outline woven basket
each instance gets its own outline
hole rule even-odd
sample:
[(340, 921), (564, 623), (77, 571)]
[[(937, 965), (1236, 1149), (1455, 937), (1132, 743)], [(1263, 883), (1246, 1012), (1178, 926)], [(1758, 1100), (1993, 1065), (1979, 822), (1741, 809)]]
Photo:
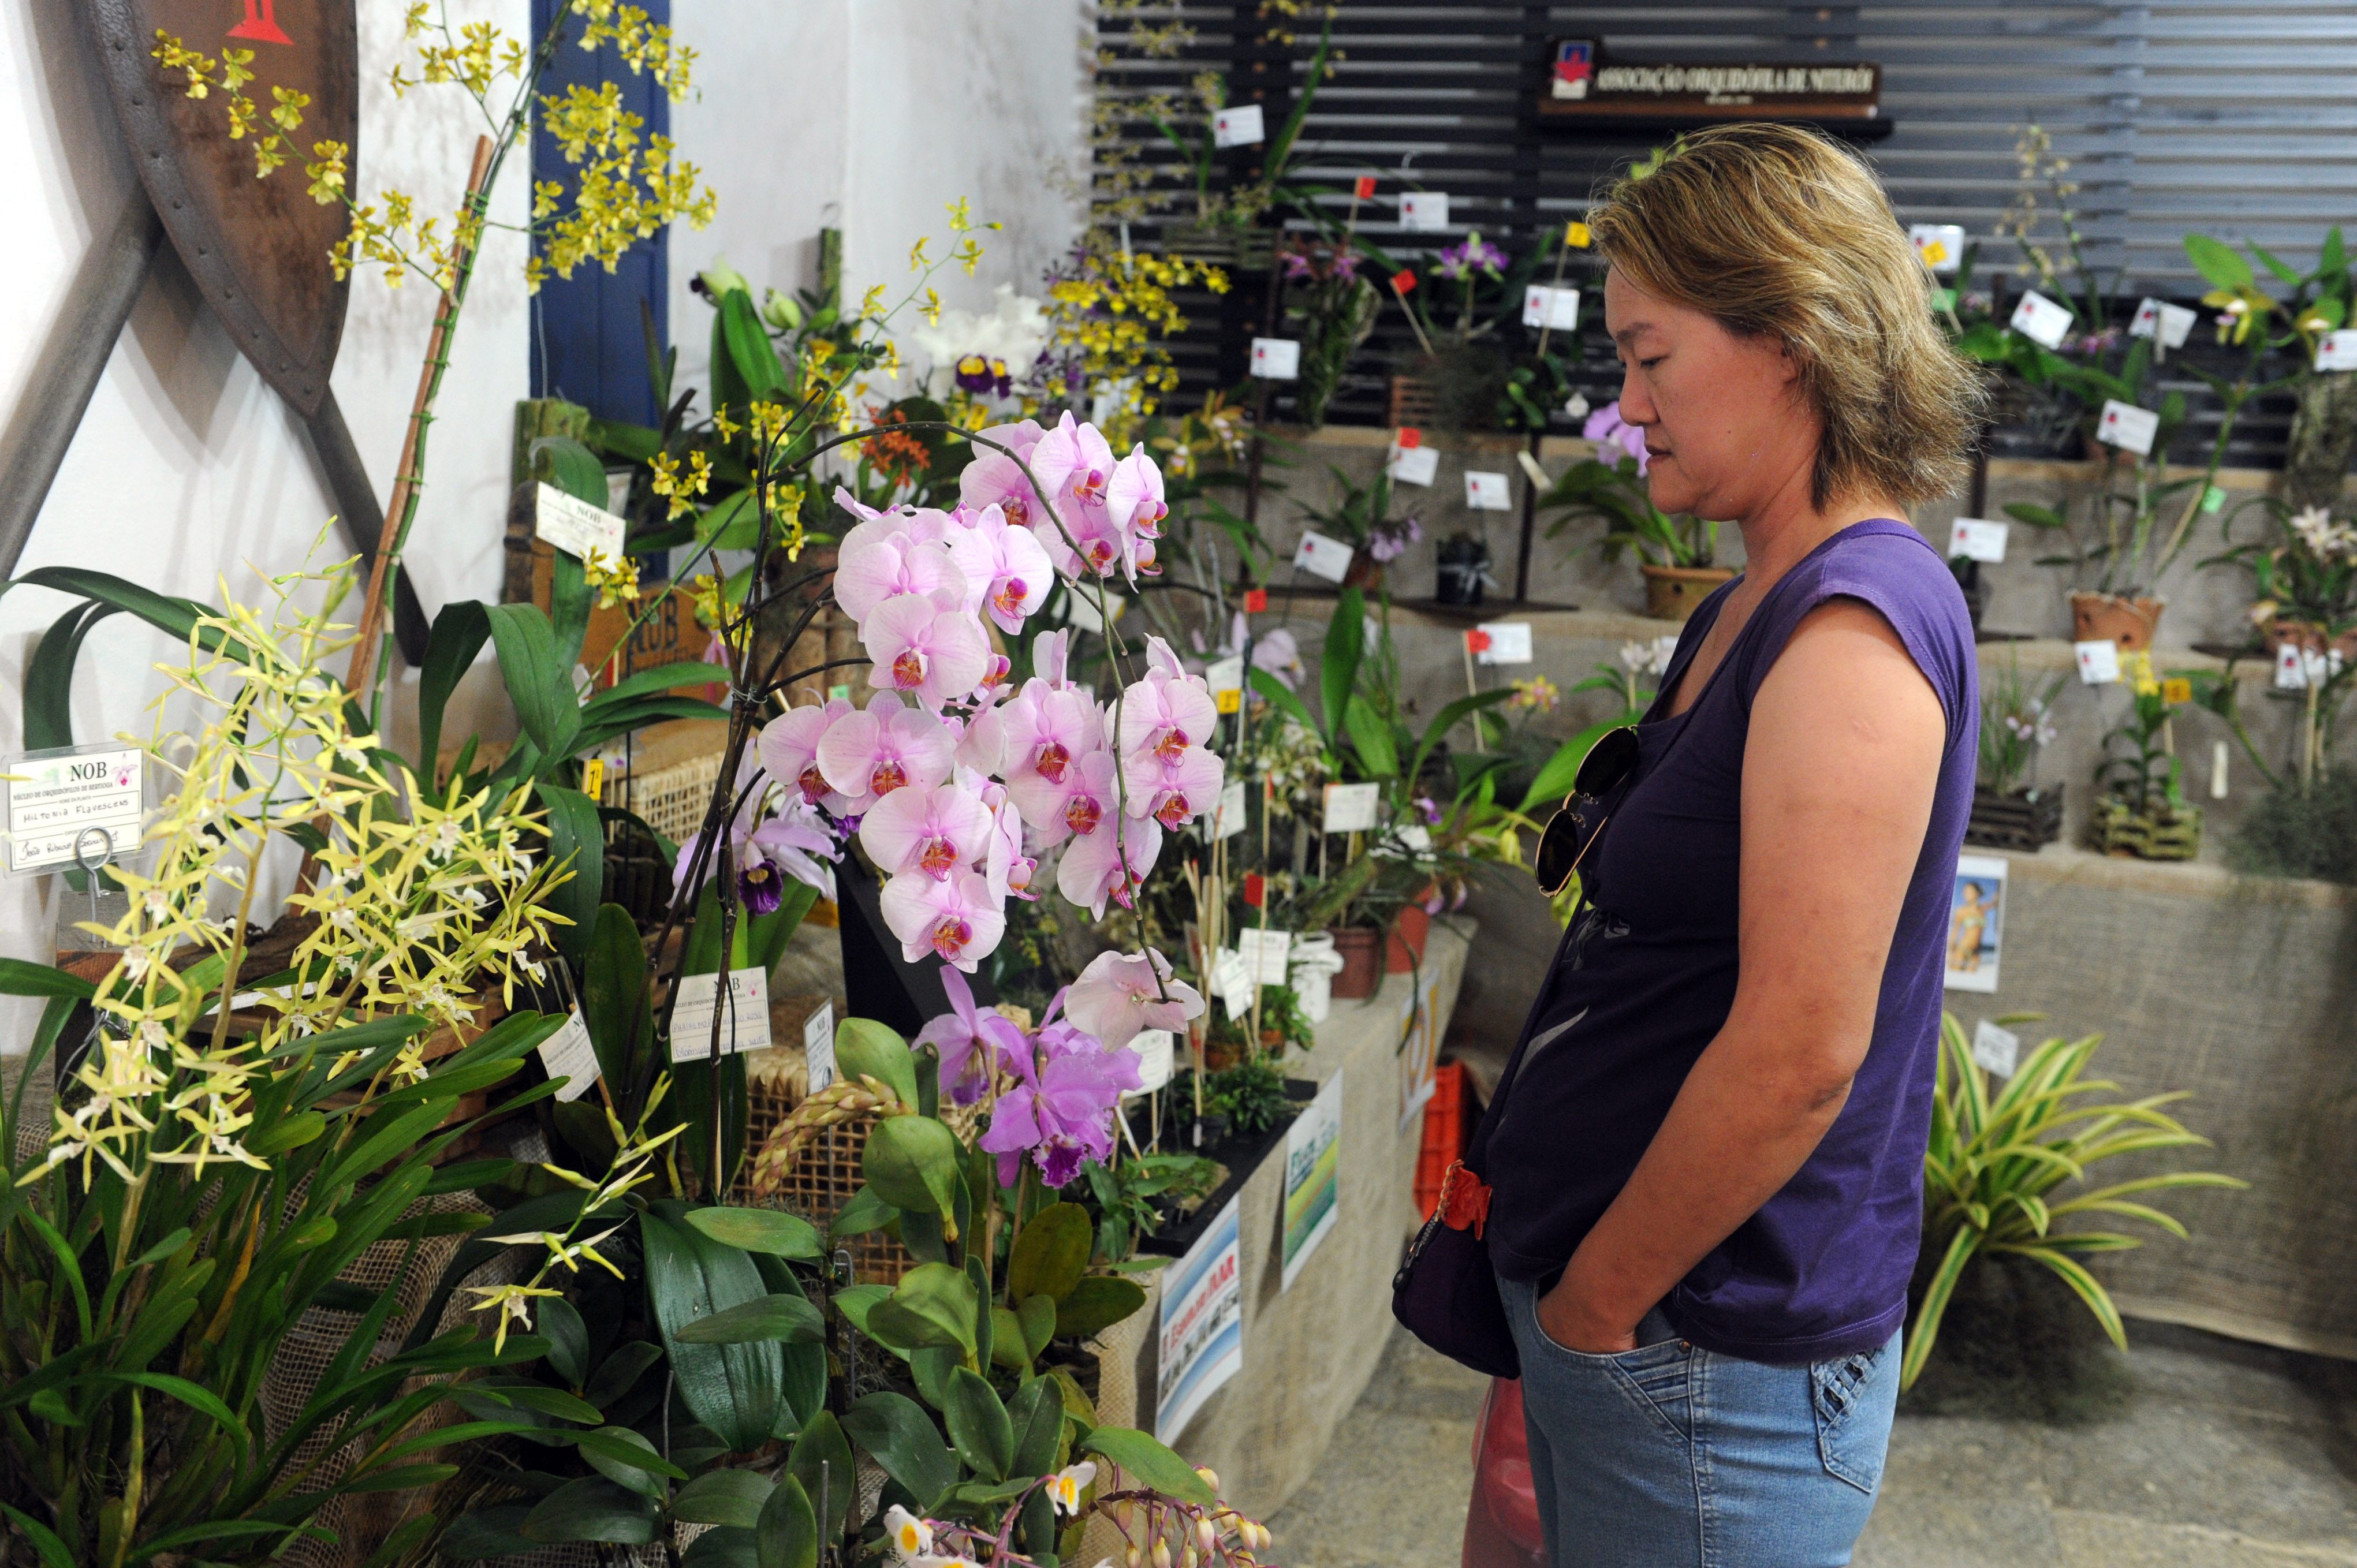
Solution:
[(601, 789), (602, 804), (632, 811), (659, 833), (677, 843), (692, 839), (702, 825), (725, 757), (725, 731), (716, 725), (710, 750), (655, 769), (620, 777), (610, 777)]

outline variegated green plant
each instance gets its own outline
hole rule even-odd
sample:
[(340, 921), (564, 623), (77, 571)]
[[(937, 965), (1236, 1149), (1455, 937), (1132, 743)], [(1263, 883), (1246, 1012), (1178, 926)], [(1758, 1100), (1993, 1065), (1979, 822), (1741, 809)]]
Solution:
[[(2195, 1187), (2243, 1188), (2247, 1183), (2212, 1172), (2172, 1171), (2057, 1194), (2068, 1183), (2083, 1183), (2089, 1169), (2103, 1160), (2136, 1153), (2209, 1145), (2160, 1108), (2188, 1097), (2184, 1090), (2125, 1101), (2089, 1102), (2084, 1095), (2119, 1092), (2117, 1083), (2082, 1077), (2103, 1036), (2049, 1039), (2035, 1047), (1995, 1094), (1955, 1015), (1944, 1015), (1931, 1133), (1925, 1157), (1925, 1245), (1942, 1259), (1920, 1301), (1907, 1337), (1901, 1386), (1911, 1386), (1925, 1366), (1959, 1279), (1974, 1260), (1996, 1254), (2029, 1258), (2052, 1271), (2082, 1299), (2116, 1345), (2126, 1348), (2125, 1327), (2109, 1294), (2081, 1261), (2083, 1256), (2139, 1247), (2141, 1238), (2114, 1230), (2079, 1229), (2066, 1221), (2096, 1215), (2151, 1224), (2182, 1240), (2188, 1233), (2179, 1220), (2139, 1199), (2141, 1195)], [(2035, 1020), (2035, 1015), (1999, 1020), (2004, 1025)]]

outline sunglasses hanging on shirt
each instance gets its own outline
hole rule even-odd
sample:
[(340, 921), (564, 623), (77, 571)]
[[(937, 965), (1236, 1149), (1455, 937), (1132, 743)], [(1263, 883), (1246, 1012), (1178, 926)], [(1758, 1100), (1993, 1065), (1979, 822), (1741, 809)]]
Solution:
[(1634, 770), (1641, 750), (1636, 726), (1621, 725), (1600, 735), (1583, 759), (1575, 777), (1573, 789), (1553, 815), (1543, 832), (1536, 855), (1535, 878), (1542, 891), (1552, 899), (1564, 890), (1609, 819), (1609, 813), (1599, 817), (1591, 830), (1586, 824), (1583, 814), (1627, 779)]

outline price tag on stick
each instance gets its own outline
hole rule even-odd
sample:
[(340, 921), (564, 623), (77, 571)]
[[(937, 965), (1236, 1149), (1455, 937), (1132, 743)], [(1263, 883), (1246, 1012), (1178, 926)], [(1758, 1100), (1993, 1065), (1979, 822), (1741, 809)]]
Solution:
[(1278, 381), (1298, 380), (1300, 347), (1298, 340), (1256, 338), (1252, 341), (1250, 372), (1255, 378)]
[(1256, 102), (1232, 106), (1217, 112), (1213, 118), (1214, 141), (1217, 147), (1227, 148), (1262, 144), (1265, 139), (1265, 113), (1263, 105)]
[(1386, 472), (1394, 482), (1426, 487), (1432, 486), (1437, 477), (1439, 456), (1437, 448), (1426, 446), (1394, 446), (1391, 450), (1386, 465)]
[(1381, 786), (1375, 782), (1353, 784), (1329, 784), (1324, 787), (1322, 833), (1337, 833), (1369, 831), (1375, 827), (1381, 795)]
[(9, 778), (0, 782), (6, 798), (6, 862), (11, 874), (81, 863), (91, 865), (133, 852), (140, 843), (145, 796), (145, 753), (138, 748), (101, 743), (84, 747), (49, 749), (8, 759), (0, 768)]
[(1355, 553), (1351, 545), (1312, 531), (1303, 532), (1292, 562), (1296, 567), (1326, 580), (1340, 583), (1347, 576)]
[(2115, 400), (2105, 400), (2095, 434), (2097, 440), (2139, 456), (2149, 456), (2157, 433), (2159, 415), (2155, 412)]
[(2000, 1077), (2010, 1078), (2016, 1070), (2020, 1042), (2018, 1036), (1986, 1020), (1982, 1020), (1977, 1024), (1972, 1048), (1974, 1061), (1983, 1069)]
[(1512, 510), (1510, 479), (1503, 472), (1469, 470), (1464, 475), (1467, 507), (1471, 510)]
[(1401, 228), (1412, 231), (1445, 231), (1450, 228), (1448, 194), (1441, 191), (1406, 192), (1401, 196), (1399, 211)]
[(2014, 329), (2050, 349), (2058, 349), (2075, 317), (2071, 310), (2033, 291), (2024, 294), (2011, 318), (2010, 324)]
[(1522, 622), (1486, 623), (1477, 629), (1486, 637), (1486, 644), (1476, 650), (1478, 660), (1484, 665), (1526, 664), (1534, 661), (1531, 623)]
[(722, 1013), (719, 1041), (723, 1055), (768, 1048), (771, 1043), (766, 972), (757, 965), (729, 972), (726, 998), (722, 1000), (718, 975), (709, 973), (682, 977), (672, 1022), (672, 1060), (676, 1063), (709, 1060), (716, 1009)]
[(807, 1089), (813, 1093), (831, 1085), (838, 1076), (834, 1049), (835, 1026), (832, 999), (823, 1003), (805, 1019), (802, 1034), (807, 1072)]
[(1948, 554), (1951, 559), (1962, 558), (1990, 564), (2001, 563), (2005, 557), (2009, 527), (2006, 522), (1960, 517), (1953, 521)]
[(2327, 333), (2319, 339), (2313, 367), (2319, 371), (2357, 371), (2357, 329), (2342, 329)]
[(622, 517), (543, 482), (537, 485), (534, 524), (536, 536), (554, 547), (585, 561), (593, 551), (617, 564), (622, 557), (626, 522)]
[(2093, 685), (2115, 683), (2120, 678), (2119, 650), (2116, 642), (2109, 640), (2092, 640), (2074, 643), (2074, 651), (2080, 676), (2083, 683)]

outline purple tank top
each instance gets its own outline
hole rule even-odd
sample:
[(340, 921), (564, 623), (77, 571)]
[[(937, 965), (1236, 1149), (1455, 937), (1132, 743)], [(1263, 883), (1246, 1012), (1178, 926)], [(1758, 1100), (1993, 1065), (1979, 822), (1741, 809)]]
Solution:
[[(1711, 1350), (1770, 1363), (1807, 1363), (1878, 1348), (1901, 1323), (1921, 1233), (1922, 1170), (1938, 1049), (1946, 920), (1975, 775), (1978, 708), (1975, 648), (1964, 598), (1944, 563), (1921, 534), (1900, 521), (1860, 521), (1827, 540), (1772, 586), (1688, 711), (1666, 717), (1660, 699), (1640, 726), (1641, 758), (1585, 868), (1591, 905), (1573, 922), (1529, 1016), (1509, 1084), (1492, 1107), (1485, 1175), (1495, 1189), (1487, 1238), (1495, 1268), (1509, 1279), (1551, 1281), (1627, 1182), (1695, 1060), (1728, 1018), (1738, 974), (1739, 791), (1750, 711), (1759, 689), (1802, 618), (1835, 596), (1862, 600), (1887, 619), (1938, 696), (1946, 717), (1946, 740), (1932, 811), (1887, 960), (1868, 1052), (1833, 1128), (1789, 1183), (1689, 1273), (1662, 1305), (1681, 1336)], [(1695, 610), (1662, 683), (1674, 692), (1733, 585)]]

